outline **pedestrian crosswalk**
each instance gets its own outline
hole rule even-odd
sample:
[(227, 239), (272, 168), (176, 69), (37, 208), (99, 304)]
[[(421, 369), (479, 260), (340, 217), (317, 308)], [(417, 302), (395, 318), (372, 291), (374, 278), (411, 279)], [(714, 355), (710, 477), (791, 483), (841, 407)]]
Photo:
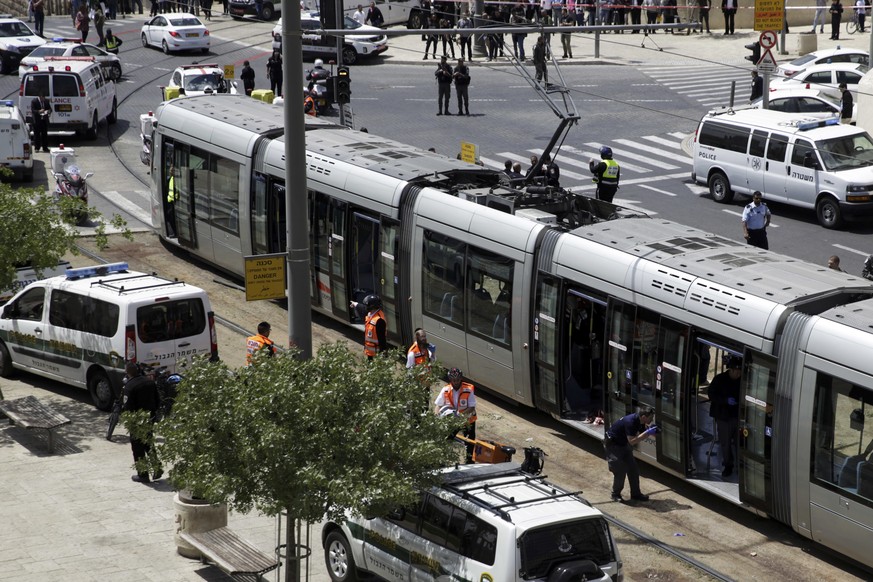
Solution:
[(734, 105), (747, 104), (750, 92), (750, 69), (741, 65), (733, 66), (721, 64), (705, 64), (701, 65), (692, 65), (648, 66), (640, 70), (660, 84), (708, 107), (730, 106), (731, 102), (731, 89), (734, 89)]
[[(626, 186), (634, 184), (650, 184), (656, 181), (690, 176), (692, 160), (682, 149), (682, 143), (690, 134), (681, 131), (660, 135), (649, 135), (631, 139), (616, 139), (603, 142), (584, 142), (573, 146), (565, 144), (554, 158), (560, 169), (561, 186), (579, 192), (593, 191), (595, 187), (589, 168), (589, 160), (600, 159), (599, 148), (604, 145), (611, 147), (621, 169), (621, 185)], [(523, 173), (530, 167), (530, 155), (542, 155), (542, 148), (531, 148), (521, 152), (497, 152), (492, 157), (480, 156), (481, 162), (491, 168), (503, 170), (505, 159), (521, 163)]]

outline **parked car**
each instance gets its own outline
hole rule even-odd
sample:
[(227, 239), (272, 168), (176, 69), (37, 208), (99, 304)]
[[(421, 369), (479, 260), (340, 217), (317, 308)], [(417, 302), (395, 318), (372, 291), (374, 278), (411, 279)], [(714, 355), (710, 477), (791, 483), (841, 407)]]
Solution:
[(80, 42), (76, 39), (62, 39), (56, 38), (35, 49), (27, 56), (22, 59), (19, 65), (19, 81), (23, 76), (26, 70), (43, 61), (48, 57), (93, 57), (102, 67), (105, 75), (113, 81), (118, 81), (122, 75), (122, 67), (120, 58), (116, 55), (108, 52), (92, 44)]
[(224, 93), (237, 94), (237, 86), (235, 81), (225, 79), (223, 69), (216, 64), (193, 64), (176, 67), (168, 83), (168, 87), (179, 87), (181, 95), (193, 96), (208, 93)]
[[(770, 91), (768, 97), (768, 109), (788, 113), (801, 113), (812, 118), (839, 118), (841, 111), (840, 101), (821, 89), (813, 88), (808, 89), (801, 87)], [(761, 108), (764, 100), (759, 98), (750, 105), (754, 108)], [(854, 110), (857, 111), (857, 104), (854, 104)], [(855, 121), (854, 113), (851, 122)]]
[(20, 62), (22, 58), (28, 55), (36, 48), (47, 42), (35, 33), (24, 23), (18, 19), (12, 18), (8, 17), (0, 17), (0, 73), (9, 74)]
[[(343, 64), (354, 65), (360, 58), (380, 54), (388, 48), (387, 37), (380, 28), (367, 25), (362, 25), (350, 17), (344, 16), (344, 29), (360, 31), (361, 35), (345, 36), (342, 53)], [(305, 56), (309, 56), (313, 58), (337, 59), (336, 41), (334, 37), (318, 33), (323, 29), (318, 12), (301, 13), (302, 43), (302, 50)], [(282, 18), (273, 29), (273, 48), (281, 47)]]
[(791, 77), (801, 71), (813, 66), (824, 65), (834, 63), (858, 63), (869, 67), (869, 56), (868, 52), (860, 49), (836, 47), (812, 52), (786, 63), (779, 65), (776, 75), (784, 77)]
[(805, 69), (788, 78), (779, 78), (770, 82), (770, 90), (777, 90), (802, 86), (820, 89), (831, 95), (839, 97), (840, 93), (838, 87), (842, 83), (846, 83), (848, 88), (853, 94), (857, 94), (859, 82), (869, 69), (866, 65), (858, 63), (832, 63), (812, 66)]
[(172, 13), (158, 15), (152, 18), (143, 25), (141, 31), (141, 39), (144, 47), (160, 47), (165, 54), (188, 50), (200, 50), (204, 53), (208, 53), (210, 48), (210, 32), (197, 16), (189, 13)]

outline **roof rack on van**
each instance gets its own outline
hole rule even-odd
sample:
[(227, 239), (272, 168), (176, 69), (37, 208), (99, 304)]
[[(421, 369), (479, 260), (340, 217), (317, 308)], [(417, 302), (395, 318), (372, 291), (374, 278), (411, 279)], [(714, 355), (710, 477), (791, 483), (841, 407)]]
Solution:
[(73, 280), (97, 276), (104, 276), (113, 273), (122, 272), (126, 272), (130, 269), (126, 262), (113, 263), (88, 267), (74, 268), (68, 269), (65, 275), (68, 280)]
[[(145, 290), (173, 286), (184, 286), (185, 282), (177, 279), (173, 280), (166, 279), (159, 276), (155, 273), (149, 274), (137, 274), (126, 277), (116, 278), (111, 281), (98, 280), (91, 283), (92, 287), (99, 285), (100, 286), (115, 291), (120, 295), (132, 292), (140, 292)], [(147, 278), (159, 280), (153, 284), (129, 287), (129, 285), (137, 280), (142, 280)]]
[[(536, 476), (522, 473), (518, 465), (514, 465), (513, 471), (498, 473), (491, 475), (473, 474), (467, 479), (454, 479), (449, 483), (444, 483), (442, 488), (485, 509), (490, 510), (506, 521), (512, 522), (506, 508), (515, 508), (524, 505), (566, 497), (573, 497), (581, 495), (582, 491), (560, 491), (555, 487), (545, 483), (546, 475), (540, 475)], [(544, 496), (518, 501), (513, 497), (506, 496), (498, 491), (494, 487), (504, 487), (519, 483), (526, 484), (541, 492)], [(507, 476), (515, 473), (516, 478), (494, 484), (484, 483), (478, 486), (467, 488), (461, 486), (477, 482), (489, 477), (502, 476)], [(505, 502), (501, 504), (494, 504), (482, 499), (475, 494), (478, 490)], [(587, 500), (579, 499), (588, 505)]]

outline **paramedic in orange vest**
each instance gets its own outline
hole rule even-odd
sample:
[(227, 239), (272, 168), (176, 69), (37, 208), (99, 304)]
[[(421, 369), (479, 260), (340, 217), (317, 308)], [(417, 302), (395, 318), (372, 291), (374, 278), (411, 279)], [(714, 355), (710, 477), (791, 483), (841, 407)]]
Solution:
[(246, 364), (250, 365), (255, 354), (265, 348), (270, 358), (275, 354), (274, 342), (269, 339), (271, 328), (269, 322), (261, 322), (258, 326), (256, 335), (248, 337), (246, 341)]
[(420, 365), (426, 366), (429, 371), (432, 364), (435, 360), (435, 354), (436, 346), (432, 344), (428, 343), (426, 332), (421, 328), (417, 328), (414, 333), (415, 340), (408, 350), (406, 368), (411, 369)]
[[(462, 381), (462, 371), (456, 367), (450, 369), (448, 373), (449, 383), (441, 391), (435, 401), (435, 407), (437, 414), (443, 416), (452, 414), (466, 417), (467, 423), (463, 429), (463, 435), (469, 439), (475, 440), (475, 424), (477, 419), (476, 410), (476, 401), (473, 385)], [(471, 464), (473, 455), (473, 444), (467, 443), (466, 461)]]
[[(376, 355), (387, 351), (388, 347), (387, 338), (387, 324), (384, 313), (382, 309), (382, 300), (378, 295), (370, 294), (365, 297), (361, 303), (366, 311), (364, 333), (364, 353), (371, 361)], [(351, 302), (351, 306), (353, 310), (357, 310), (360, 305), (356, 302)]]

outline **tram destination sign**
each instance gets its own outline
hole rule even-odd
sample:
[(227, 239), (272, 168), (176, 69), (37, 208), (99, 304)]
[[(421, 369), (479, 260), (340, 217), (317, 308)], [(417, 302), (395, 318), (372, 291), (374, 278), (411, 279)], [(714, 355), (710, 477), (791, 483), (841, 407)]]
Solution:
[(286, 256), (283, 252), (275, 254), (250, 256), (245, 257), (245, 277), (246, 301), (278, 299), (285, 299), (286, 265)]

